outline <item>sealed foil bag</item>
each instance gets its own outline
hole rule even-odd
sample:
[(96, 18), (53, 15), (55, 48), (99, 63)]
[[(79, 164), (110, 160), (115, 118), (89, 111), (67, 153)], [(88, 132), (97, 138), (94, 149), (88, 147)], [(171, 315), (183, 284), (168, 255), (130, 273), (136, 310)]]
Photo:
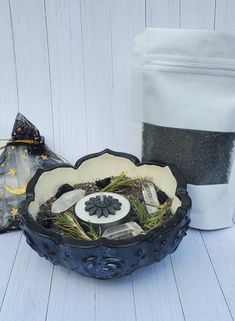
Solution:
[(40, 134), (37, 128), (22, 115), (23, 114), (18, 113), (13, 128), (11, 139), (3, 149), (2, 153), (0, 156), (0, 233), (19, 228), (19, 209), (21, 201), (24, 200), (27, 185), (30, 179), (35, 173), (38, 168), (49, 169), (60, 163), (64, 163), (64, 161), (49, 149), (45, 144), (44, 139)]
[(231, 226), (235, 207), (235, 169), (234, 158), (235, 120), (235, 35), (219, 33), (209, 31), (174, 29), (158, 29), (148, 28), (136, 37), (133, 52), (132, 83), (132, 95), (133, 119), (142, 123), (142, 160), (147, 161), (155, 160), (175, 163), (182, 171), (187, 181), (189, 193), (192, 198), (191, 227), (203, 229), (217, 229)]

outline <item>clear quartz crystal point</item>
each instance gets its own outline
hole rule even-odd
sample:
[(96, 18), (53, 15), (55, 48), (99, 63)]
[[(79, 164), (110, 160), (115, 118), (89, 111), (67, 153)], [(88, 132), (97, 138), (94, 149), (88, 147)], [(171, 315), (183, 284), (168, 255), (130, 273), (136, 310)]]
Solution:
[(105, 230), (102, 236), (103, 237), (110, 239), (120, 240), (121, 239), (128, 239), (134, 236), (145, 233), (144, 232), (143, 230), (137, 223), (133, 222), (130, 222), (111, 227)]
[(53, 203), (51, 208), (51, 212), (57, 214), (62, 212), (70, 208), (82, 198), (85, 196), (85, 190), (79, 189), (75, 189), (77, 190), (70, 191), (63, 194)]
[(143, 187), (142, 192), (146, 206), (147, 210), (150, 215), (156, 212), (158, 207), (160, 204), (158, 200), (157, 194), (153, 183), (149, 182), (143, 185)]

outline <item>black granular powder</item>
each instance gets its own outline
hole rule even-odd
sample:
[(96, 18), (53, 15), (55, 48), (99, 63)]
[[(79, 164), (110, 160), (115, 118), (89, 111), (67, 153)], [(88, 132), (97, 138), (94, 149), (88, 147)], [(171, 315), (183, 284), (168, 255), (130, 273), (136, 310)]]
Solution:
[(143, 161), (150, 161), (157, 160), (163, 162), (174, 163), (181, 170), (189, 184), (201, 185), (218, 184), (223, 184), (228, 183), (233, 155), (233, 151), (235, 138), (235, 133), (231, 132), (230, 133), (207, 131), (173, 128), (157, 126), (155, 125), (144, 123), (143, 128), (142, 157)]

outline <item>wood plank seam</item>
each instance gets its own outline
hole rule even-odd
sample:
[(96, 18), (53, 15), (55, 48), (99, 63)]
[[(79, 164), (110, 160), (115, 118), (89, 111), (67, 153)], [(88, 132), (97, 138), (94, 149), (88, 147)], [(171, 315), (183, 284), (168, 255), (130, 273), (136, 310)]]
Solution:
[(112, 19), (111, 8), (109, 8), (109, 17), (110, 35), (110, 47), (111, 65), (111, 71), (112, 93), (111, 105), (110, 107), (112, 116), (111, 118), (112, 124), (111, 129), (112, 127), (112, 134), (111, 134), (114, 139), (114, 147), (116, 143), (117, 145), (117, 141), (118, 141), (115, 134), (114, 121), (114, 104), (113, 106), (115, 94), (114, 81), (114, 70), (113, 53), (113, 47), (112, 30)]
[(178, 23), (178, 27), (181, 28), (181, 0), (179, 0), (179, 10), (178, 14), (179, 18)]
[(205, 241), (201, 231), (200, 230), (200, 234), (204, 245), (208, 256), (214, 272), (216, 278), (220, 289), (222, 294), (224, 298), (225, 304), (226, 304), (229, 311), (230, 315), (232, 319), (233, 320), (234, 320), (233, 315), (232, 313), (229, 305), (224, 292), (218, 276), (214, 265), (212, 260), (208, 249)]
[(175, 283), (177, 292), (178, 294), (180, 304), (182, 312), (183, 317), (185, 321), (186, 321), (186, 319), (184, 309), (182, 300), (180, 294), (178, 284), (175, 273), (174, 266), (172, 260), (171, 254), (168, 256), (170, 257), (170, 261), (172, 270)]
[(45, 0), (43, 1), (44, 11), (45, 24), (46, 36), (46, 45), (48, 64), (49, 85), (50, 101), (51, 108), (52, 126), (52, 130), (53, 146), (53, 150), (55, 147), (55, 138), (54, 121), (54, 115), (53, 106), (52, 89), (52, 82), (51, 75), (50, 58), (50, 52), (49, 45), (48, 32), (47, 15)]
[(88, 154), (89, 140), (88, 121), (87, 105), (87, 101), (86, 97), (87, 93), (86, 88), (86, 82), (85, 67), (84, 50), (84, 45), (83, 32), (82, 15), (82, 6), (81, 1), (83, 0), (79, 0), (80, 12), (80, 20), (81, 36), (82, 54), (82, 60), (83, 78), (84, 98), (84, 103), (86, 119), (85, 120), (86, 134), (87, 132), (86, 139), (86, 150)]
[(145, 29), (147, 26), (147, 0), (145, 0), (144, 4), (145, 4), (144, 8), (145, 12), (144, 14), (145, 20)]
[(216, 20), (217, 6), (217, 0), (215, 0), (214, 9), (214, 21), (213, 28), (215, 31), (216, 27)]
[(1, 312), (4, 302), (8, 287), (11, 277), (12, 273), (15, 263), (19, 248), (20, 244), (22, 241), (22, 232), (19, 240), (18, 243), (14, 257), (13, 263), (11, 269), (8, 279), (4, 293), (2, 301), (0, 307), (0, 312)]
[(47, 321), (48, 313), (49, 306), (50, 302), (50, 298), (52, 286), (53, 279), (54, 275), (54, 271), (55, 265), (53, 265), (51, 276), (50, 283), (49, 291), (48, 296), (46, 311), (45, 317), (45, 321)]
[(17, 103), (18, 107), (18, 112), (20, 111), (19, 104), (19, 96), (18, 79), (17, 70), (16, 57), (15, 42), (13, 28), (12, 14), (11, 5), (11, 0), (8, 0), (9, 12), (10, 17), (11, 31), (12, 40), (13, 48), (14, 65), (15, 70), (16, 86)]
[(134, 286), (133, 275), (131, 275), (131, 285), (132, 289), (133, 303), (134, 307), (135, 319), (137, 321), (137, 315), (136, 306), (135, 295)]
[(93, 310), (94, 314), (94, 321), (96, 321), (96, 304), (97, 300), (96, 296), (97, 288), (97, 283), (95, 283), (94, 299), (94, 306)]
[[(52, 130), (53, 144), (53, 148), (55, 148), (55, 139), (54, 120), (53, 99), (52, 94), (52, 81), (51, 76), (50, 57), (50, 52), (48, 34), (47, 13), (46, 9), (46, 5), (45, 0), (43, 1), (44, 9), (45, 24), (46, 32), (46, 43), (47, 49), (48, 65), (49, 83), (50, 101), (51, 107), (52, 125)], [(47, 305), (46, 309), (45, 320), (47, 320), (48, 311), (50, 298), (52, 283), (53, 278), (54, 274), (54, 266), (53, 266), (51, 275), (49, 291), (48, 296)]]

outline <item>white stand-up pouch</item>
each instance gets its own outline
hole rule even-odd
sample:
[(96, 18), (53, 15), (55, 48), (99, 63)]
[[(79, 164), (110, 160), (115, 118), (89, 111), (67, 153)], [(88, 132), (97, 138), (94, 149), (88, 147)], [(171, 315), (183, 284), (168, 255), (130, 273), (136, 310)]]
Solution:
[(235, 35), (218, 33), (211, 31), (172, 29), (156, 29), (148, 28), (136, 37), (133, 52), (132, 81), (132, 120), (143, 123), (142, 142), (142, 157), (143, 161), (155, 160), (174, 163), (181, 169), (187, 181), (189, 193), (192, 199), (191, 227), (202, 229), (217, 229), (231, 226), (235, 205), (235, 164), (233, 155), (235, 136)]

